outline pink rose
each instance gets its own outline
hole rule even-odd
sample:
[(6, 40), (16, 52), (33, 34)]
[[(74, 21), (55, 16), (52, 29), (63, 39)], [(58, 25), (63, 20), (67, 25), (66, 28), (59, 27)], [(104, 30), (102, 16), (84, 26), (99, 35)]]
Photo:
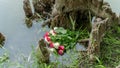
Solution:
[(60, 55), (63, 55), (64, 53), (64, 51), (62, 50), (58, 50), (58, 54)]
[(46, 32), (44, 35), (44, 39), (47, 35), (47, 38), (49, 36), (49, 32)]
[(51, 41), (49, 46), (51, 47), (49, 48), (52, 48), (54, 47), (54, 45)]
[(50, 42), (51, 41), (50, 37), (46, 37), (47, 41)]
[(64, 46), (59, 46), (58, 50), (59, 49), (60, 50), (64, 50)]
[(45, 38), (44, 38), (47, 43), (50, 43), (51, 41), (50, 37), (49, 36), (45, 36)]

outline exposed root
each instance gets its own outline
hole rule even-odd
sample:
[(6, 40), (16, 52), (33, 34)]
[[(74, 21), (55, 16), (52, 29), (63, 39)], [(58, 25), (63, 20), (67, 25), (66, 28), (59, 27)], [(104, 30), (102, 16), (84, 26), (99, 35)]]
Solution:
[(5, 35), (4, 37), (2, 33), (0, 33), (0, 47), (4, 45), (5, 37)]

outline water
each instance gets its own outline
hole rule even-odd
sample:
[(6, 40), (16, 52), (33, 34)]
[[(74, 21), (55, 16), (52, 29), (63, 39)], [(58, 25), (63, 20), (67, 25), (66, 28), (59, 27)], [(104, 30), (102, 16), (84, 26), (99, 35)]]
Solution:
[[(29, 56), (29, 55), (31, 51), (31, 46), (34, 45), (36, 47), (38, 41), (43, 35), (45, 33), (40, 31), (41, 27), (39, 26), (42, 24), (38, 23), (34, 23), (32, 27), (33, 28), (28, 29), (25, 25), (24, 23), (25, 15), (23, 9), (23, 0), (0, 0), (0, 32), (4, 34), (6, 38), (5, 44), (4, 46), (9, 52), (11, 60), (16, 60), (19, 56), (19, 55), (23, 54), (25, 56)], [(120, 13), (120, 10), (118, 6), (120, 6), (120, 0), (106, 0), (104, 1), (108, 1), (110, 4), (112, 8), (112, 10), (118, 14)], [(2, 49), (0, 49), (0, 55), (5, 51)]]
[[(5, 44), (4, 46), (9, 52), (11, 60), (16, 60), (18, 56), (20, 56), (22, 53), (24, 56), (28, 56), (30, 54), (31, 50), (31, 46), (34, 45), (36, 47), (37, 44), (39, 39), (43, 36), (44, 32), (40, 32), (41, 26), (40, 28), (40, 23), (34, 23), (32, 27), (33, 28), (28, 29), (24, 23), (26, 22), (24, 22), (25, 20), (25, 15), (23, 9), (23, 0), (0, 0), (0, 7), (1, 5), (0, 10), (0, 32), (4, 34), (6, 38)], [(0, 54), (2, 54), (4, 50), (2, 49), (0, 49)]]

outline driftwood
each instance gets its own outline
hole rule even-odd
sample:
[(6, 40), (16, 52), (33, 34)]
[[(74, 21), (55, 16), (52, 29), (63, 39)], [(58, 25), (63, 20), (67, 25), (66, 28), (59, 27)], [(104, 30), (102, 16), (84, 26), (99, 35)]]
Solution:
[(4, 37), (2, 33), (0, 33), (0, 47), (3, 46), (5, 39), (5, 35)]
[[(42, 17), (43, 18), (47, 18), (45, 17), (49, 18), (44, 22), (43, 26), (47, 25), (52, 28), (56, 26), (57, 27), (63, 27), (67, 29), (71, 29), (73, 28), (71, 26), (75, 27), (75, 31), (76, 30), (82, 27), (82, 29), (87, 29), (90, 33), (90, 38), (86, 40), (80, 41), (78, 42), (84, 42), (84, 41), (88, 43), (88, 46), (87, 53), (90, 58), (91, 62), (92, 61), (94, 60), (94, 56), (99, 56), (100, 48), (99, 50), (100, 44), (100, 43), (102, 39), (103, 38), (106, 31), (107, 30), (113, 25), (111, 24), (119, 24), (120, 19), (117, 17), (115, 13), (111, 11), (110, 5), (102, 0), (48, 0), (33, 0), (33, 4), (35, 12), (39, 13)], [(73, 26), (70, 22), (70, 17), (75, 21), (74, 23), (75, 25)], [(93, 16), (96, 19), (92, 22)], [(92, 25), (91, 22), (93, 23)]]

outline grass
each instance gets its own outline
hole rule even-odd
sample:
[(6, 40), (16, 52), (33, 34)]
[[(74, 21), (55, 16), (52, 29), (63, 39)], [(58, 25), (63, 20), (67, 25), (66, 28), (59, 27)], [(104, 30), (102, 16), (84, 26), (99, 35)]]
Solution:
[[(105, 37), (104, 37), (102, 42), (101, 43), (100, 49), (101, 53), (100, 57), (98, 58), (97, 56), (96, 59), (97, 61), (93, 64), (89, 63), (87, 56), (85, 56), (85, 59), (84, 56), (79, 58), (79, 64), (80, 64), (78, 68), (114, 68), (119, 65), (120, 65), (120, 26), (118, 26), (114, 25), (113, 27), (106, 32)], [(83, 59), (81, 59), (82, 57)]]
[(107, 32), (105, 38), (103, 40), (101, 47), (101, 52), (102, 50), (101, 55), (101, 61), (103, 61), (103, 64), (108, 68), (115, 68), (116, 66), (120, 65), (120, 26), (116, 26), (112, 27), (110, 31)]
[(55, 56), (54, 55), (55, 59), (55, 60), (49, 64), (43, 63), (39, 63), (38, 65), (37, 58), (35, 56), (35, 50), (34, 46), (33, 49), (31, 53), (31, 56), (29, 57), (23, 57), (25, 56), (21, 57), (24, 59), (20, 59), (24, 62), (21, 63), (17, 61), (16, 62), (12, 61), (9, 59), (9, 55), (7, 51), (6, 49), (6, 51), (0, 58), (0, 68), (114, 68), (119, 65), (120, 65), (120, 26), (116, 26), (112, 27), (109, 31), (107, 31), (103, 40), (101, 44), (101, 53), (100, 58), (96, 57), (97, 60), (96, 63), (92, 64), (89, 63), (88, 60), (87, 56), (83, 54), (82, 53), (82, 52), (75, 51), (77, 50), (74, 48), (66, 52), (67, 57), (66, 55), (66, 57), (61, 56), (63, 57), (60, 59), (59, 58), (61, 57)]

